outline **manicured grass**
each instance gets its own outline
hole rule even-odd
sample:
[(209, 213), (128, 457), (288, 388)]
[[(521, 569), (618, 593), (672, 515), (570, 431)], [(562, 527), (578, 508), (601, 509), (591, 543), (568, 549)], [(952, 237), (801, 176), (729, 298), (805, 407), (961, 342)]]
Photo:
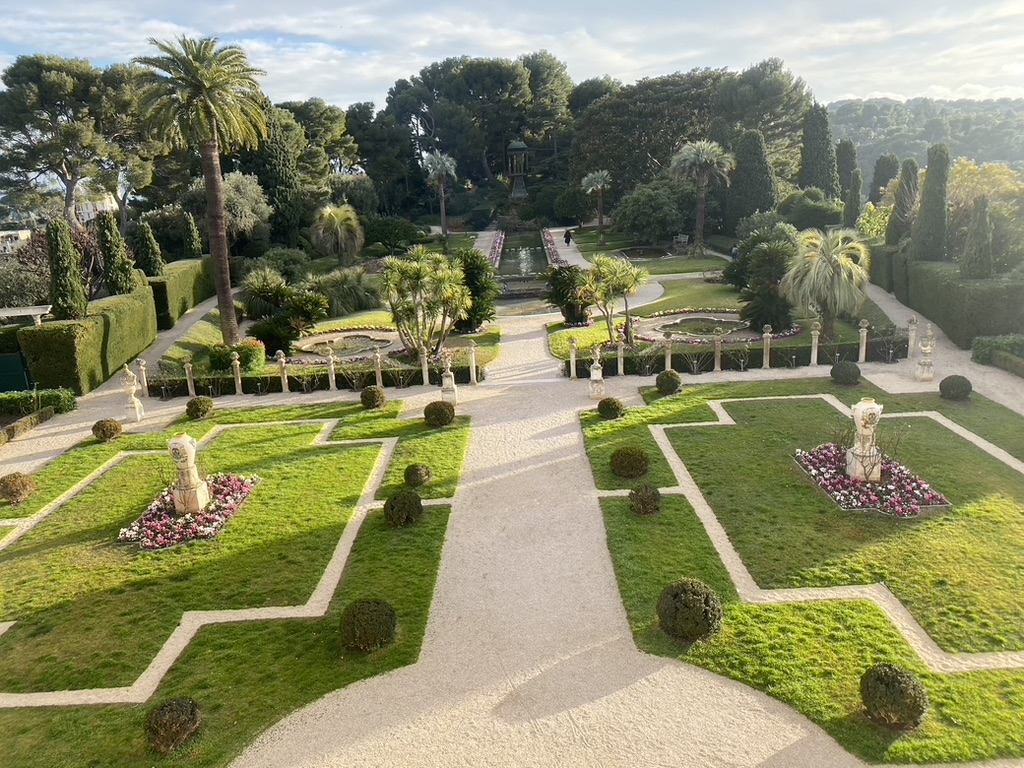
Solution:
[(190, 358), (196, 367), (204, 367), (208, 361), (208, 351), (210, 347), (223, 341), (220, 324), (220, 317), (219, 310), (211, 310), (200, 320), (161, 357), (161, 365), (167, 364), (180, 369)]
[(707, 283), (702, 280), (692, 279), (664, 279), (660, 281), (665, 292), (657, 301), (637, 307), (635, 311), (638, 316), (649, 317), (656, 313), (698, 308), (729, 309), (739, 310), (740, 305), (737, 292), (731, 286), (719, 284)]
[(340, 318), (330, 318), (315, 324), (315, 332), (320, 333), (332, 331), (366, 328), (375, 328), (382, 327), (394, 329), (394, 325), (390, 311), (386, 310), (368, 310), (356, 313)]
[[(578, 359), (585, 357), (589, 358), (595, 345), (607, 343), (609, 339), (607, 325), (603, 317), (595, 317), (589, 327), (582, 327), (566, 328), (563, 322), (551, 323), (547, 325), (549, 350), (552, 356), (567, 361), (570, 357), (571, 339), (575, 337), (578, 347)], [(624, 320), (616, 319), (615, 324), (617, 330), (622, 328)]]
[[(708, 257), (702, 258), (679, 255), (658, 258), (644, 259), (629, 259), (634, 265), (646, 269), (652, 275), (670, 275), (675, 274), (698, 273), (721, 270), (729, 262), (717, 257)], [(617, 249), (610, 249), (606, 249), (593, 252), (585, 252), (584, 256), (588, 261), (592, 261), (594, 256), (601, 253), (617, 257), (621, 255)]]
[(635, 242), (627, 236), (611, 232), (606, 224), (604, 231), (605, 235), (605, 245), (598, 245), (599, 240), (597, 228), (580, 231), (577, 227), (573, 229), (573, 238), (580, 252), (585, 255), (597, 252), (606, 252), (610, 253), (621, 248), (634, 246)]

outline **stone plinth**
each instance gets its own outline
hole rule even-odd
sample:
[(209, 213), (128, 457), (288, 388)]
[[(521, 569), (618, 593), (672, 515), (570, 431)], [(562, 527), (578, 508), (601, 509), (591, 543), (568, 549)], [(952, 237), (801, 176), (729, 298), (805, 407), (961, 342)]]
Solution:
[(846, 469), (848, 477), (871, 482), (881, 482), (882, 470), (882, 459), (880, 451), (875, 447), (866, 452), (862, 452), (857, 449), (848, 449), (846, 453)]
[(195, 439), (185, 433), (180, 433), (168, 442), (168, 449), (177, 466), (178, 478), (171, 490), (176, 513), (180, 515), (197, 513), (205, 508), (210, 502), (210, 494), (208, 485), (205, 480), (200, 479), (195, 461), (197, 443)]

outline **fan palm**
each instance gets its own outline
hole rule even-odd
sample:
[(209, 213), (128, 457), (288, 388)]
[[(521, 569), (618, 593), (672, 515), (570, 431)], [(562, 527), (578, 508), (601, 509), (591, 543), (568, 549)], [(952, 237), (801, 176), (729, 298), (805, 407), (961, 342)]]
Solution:
[(423, 160), (424, 168), (427, 174), (428, 183), (437, 188), (438, 192), (442, 233), (445, 245), (445, 253), (450, 253), (449, 238), (446, 217), (446, 186), (448, 182), (454, 180), (456, 172), (456, 163), (452, 157), (439, 151), (435, 151), (426, 155)]
[(607, 170), (598, 170), (590, 173), (583, 177), (581, 184), (582, 189), (588, 194), (597, 193), (598, 201), (598, 228), (599, 246), (605, 245), (605, 241), (603, 225), (603, 216), (604, 194), (609, 189), (611, 182), (611, 173)]
[(694, 246), (698, 253), (703, 252), (704, 240), (704, 229), (707, 191), (712, 181), (721, 180), (728, 185), (728, 174), (735, 166), (735, 157), (726, 151), (716, 142), (708, 140), (701, 140), (685, 144), (673, 157), (669, 169), (670, 173), (677, 178), (692, 178), (697, 186), (696, 219), (695, 225)]
[(621, 297), (624, 302), (625, 324), (625, 342), (632, 344), (632, 338), (628, 302), (628, 296), (636, 293), (638, 289), (648, 281), (650, 274), (648, 270), (635, 266), (625, 259), (612, 257), (605, 254), (597, 254), (593, 260), (581, 293), (583, 298), (596, 306), (605, 318), (609, 335), (609, 342), (614, 340), (613, 314), (615, 301)]
[(353, 264), (364, 243), (364, 233), (356, 210), (347, 203), (339, 206), (329, 205), (323, 207), (318, 211), (310, 232), (313, 245), (324, 255), (338, 258), (340, 268)]

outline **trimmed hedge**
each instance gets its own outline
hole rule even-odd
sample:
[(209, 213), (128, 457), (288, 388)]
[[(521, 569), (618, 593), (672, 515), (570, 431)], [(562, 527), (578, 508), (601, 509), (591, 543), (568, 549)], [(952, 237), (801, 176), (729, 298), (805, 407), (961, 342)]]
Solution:
[(133, 360), (155, 340), (157, 333), (156, 316), (152, 290), (148, 284), (143, 284), (130, 294), (119, 295), (90, 302), (87, 317), (77, 320), (47, 322), (40, 327), (25, 327), (18, 330), (18, 340), (33, 378), (41, 388), (67, 388), (80, 395), (87, 393), (114, 375), (125, 363)]
[(77, 409), (77, 401), (73, 392), (66, 389), (50, 389), (42, 390), (0, 393), (0, 414), (31, 414), (39, 408), (51, 407), (55, 413), (65, 413)]
[(879, 242), (873, 242), (869, 244), (871, 260), (870, 275), (870, 281), (888, 292), (893, 292), (893, 253), (894, 249)]
[(1005, 351), (995, 351), (992, 355), (992, 364), (1003, 370), (1019, 377), (1024, 378), (1024, 357), (1017, 356)]
[(0, 446), (15, 438), (33, 429), (40, 424), (51, 419), (54, 415), (55, 411), (52, 406), (48, 406), (27, 415), (20, 419), (6, 426), (0, 433)]
[(12, 324), (8, 325), (0, 326), (0, 354), (10, 354), (19, 352), (20, 348), (17, 337), (17, 332), (22, 328), (27, 326), (24, 324)]
[(173, 328), (177, 320), (188, 310), (216, 293), (211, 257), (207, 256), (201, 259), (191, 259), (172, 262), (166, 266), (163, 275), (147, 278), (153, 292), (158, 328), (163, 331)]
[(1024, 334), (1011, 334), (1007, 335), (976, 337), (972, 344), (972, 361), (981, 364), (994, 364), (994, 356), (996, 352), (1002, 351), (1014, 356), (1024, 357)]

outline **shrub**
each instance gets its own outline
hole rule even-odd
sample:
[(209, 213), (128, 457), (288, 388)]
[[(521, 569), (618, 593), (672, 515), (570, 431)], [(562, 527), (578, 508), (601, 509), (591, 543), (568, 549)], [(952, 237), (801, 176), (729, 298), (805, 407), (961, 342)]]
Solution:
[(360, 398), (362, 406), (366, 409), (375, 409), (383, 407), (387, 400), (386, 392), (383, 387), (374, 385), (366, 387), (361, 391)]
[(1020, 357), (1024, 357), (1024, 334), (1011, 334), (998, 336), (980, 336), (975, 338), (971, 346), (972, 354), (972, 360), (977, 363), (991, 365), (993, 356), (996, 351), (1004, 351)]
[(842, 360), (833, 365), (830, 371), (830, 375), (833, 381), (838, 384), (852, 386), (859, 382), (861, 372), (859, 366), (852, 361)]
[(201, 259), (191, 259), (167, 265), (159, 277), (151, 277), (148, 282), (153, 291), (158, 327), (163, 330), (173, 328), (178, 318), (194, 306), (215, 294), (212, 260), (208, 257)]
[(253, 320), (272, 315), (281, 310), (292, 292), (283, 276), (271, 266), (265, 265), (252, 269), (243, 279), (239, 292), (239, 296), (246, 309), (246, 316)]
[(661, 512), (661, 495), (659, 489), (652, 485), (645, 483), (636, 486), (629, 493), (630, 508), (633, 513), (639, 516), (652, 516)]
[(68, 389), (59, 388), (57, 389), (42, 389), (17, 392), (9, 392), (0, 394), (0, 414), (29, 414), (40, 408), (49, 406), (53, 408), (55, 413), (65, 413), (77, 409), (77, 400), (74, 392)]
[(92, 427), (92, 433), (95, 438), (104, 442), (110, 442), (121, 436), (123, 432), (123, 427), (119, 422), (113, 419), (101, 419), (94, 423)]
[(199, 729), (202, 719), (201, 711), (197, 703), (192, 698), (176, 698), (165, 702), (153, 710), (147, 719), (146, 728), (147, 737), (151, 747), (160, 753), (167, 754), (177, 750)]
[(394, 641), (397, 624), (397, 616), (395, 610), (387, 602), (377, 599), (362, 599), (351, 602), (343, 611), (340, 618), (341, 645), (347, 650), (369, 652), (385, 646)]
[(641, 477), (647, 473), (650, 461), (647, 453), (639, 448), (627, 446), (616, 449), (612, 454), (610, 460), (611, 469), (615, 475), (621, 478), (630, 479)]
[(432, 471), (429, 466), (423, 464), (415, 463), (407, 466), (404, 472), (404, 480), (406, 485), (413, 488), (422, 486), (429, 482), (433, 477)]
[(211, 398), (203, 396), (198, 396), (189, 400), (186, 406), (186, 414), (190, 419), (195, 420), (205, 418), (213, 412), (214, 404)]
[(961, 375), (950, 375), (941, 380), (939, 387), (940, 393), (942, 398), (954, 401), (963, 401), (968, 399), (972, 391), (972, 385), (969, 379)]
[(423, 506), (419, 494), (414, 490), (408, 488), (397, 491), (388, 498), (384, 505), (384, 513), (387, 523), (393, 527), (403, 527), (411, 525), (419, 520), (423, 512)]
[(861, 695), (868, 717), (875, 722), (890, 728), (903, 730), (918, 727), (928, 708), (929, 702), (927, 692), (914, 674), (896, 665), (885, 663), (880, 663), (868, 668), (861, 677), (860, 685)]
[(678, 392), (681, 386), (681, 379), (678, 373), (674, 370), (669, 369), (658, 374), (655, 381), (657, 390), (661, 395), (666, 396), (674, 394)]
[(610, 420), (618, 419), (625, 413), (626, 409), (622, 402), (618, 399), (613, 397), (606, 397), (599, 401), (597, 408), (598, 412), (603, 419)]
[(685, 579), (665, 587), (657, 605), (657, 612), (662, 630), (674, 638), (690, 643), (707, 640), (720, 630), (723, 616), (723, 611), (720, 599), (712, 589), (702, 582), (694, 579)]
[(235, 345), (230, 347), (222, 343), (215, 344), (209, 351), (209, 360), (211, 369), (219, 371), (231, 371), (231, 352), (237, 352), (239, 356), (240, 369), (244, 372), (258, 372), (264, 370), (266, 363), (266, 348), (262, 342), (253, 338), (248, 338)]
[(436, 428), (442, 427), (449, 424), (453, 421), (455, 413), (454, 406), (450, 403), (443, 401), (436, 401), (428, 403), (424, 410), (424, 418), (428, 426)]
[(0, 497), (14, 505), (20, 504), (28, 499), (36, 490), (36, 481), (31, 477), (15, 471), (0, 478)]

